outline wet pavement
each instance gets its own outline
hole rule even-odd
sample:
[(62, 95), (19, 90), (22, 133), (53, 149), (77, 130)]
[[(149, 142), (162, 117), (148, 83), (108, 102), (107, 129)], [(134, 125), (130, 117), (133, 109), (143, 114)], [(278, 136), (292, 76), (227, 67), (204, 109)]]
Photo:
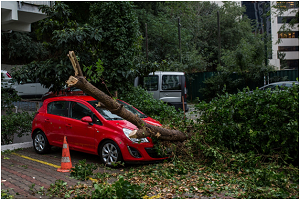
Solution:
[[(9, 194), (13, 195), (15, 199), (29, 199), (50, 198), (32, 191), (40, 191), (42, 186), (46, 191), (50, 186), (50, 184), (54, 184), (56, 180), (61, 180), (67, 183), (68, 186), (73, 186), (80, 182), (80, 183), (85, 184), (92, 185), (92, 180), (80, 181), (71, 177), (69, 172), (65, 173), (57, 172), (57, 168), (61, 167), (61, 161), (62, 149), (57, 147), (53, 147), (50, 153), (42, 155), (36, 153), (32, 146), (31, 148), (21, 149), (11, 152), (1, 152), (1, 190), (9, 189)], [(100, 160), (98, 156), (74, 151), (70, 151), (70, 156), (73, 168), (81, 160), (86, 159), (86, 163), (91, 163), (100, 164)], [(124, 173), (119, 169), (114, 169), (109, 172), (112, 173)], [(98, 167), (98, 169), (93, 173), (102, 172), (106, 169)]]
[[(13, 198), (18, 199), (47, 199), (51, 197), (41, 195), (37, 193), (42, 187), (46, 190), (59, 179), (63, 181), (67, 182), (68, 186), (74, 186), (79, 183), (83, 184), (92, 185), (92, 180), (80, 181), (71, 177), (69, 172), (67, 173), (57, 172), (57, 168), (61, 166), (62, 149), (57, 147), (53, 147), (50, 153), (41, 155), (36, 153), (32, 147), (15, 150), (16, 151), (6, 151), (1, 153), (1, 190), (8, 190), (10, 195), (13, 195)], [(101, 164), (100, 160), (98, 156), (75, 151), (70, 151), (70, 156), (73, 168), (80, 161), (85, 159), (87, 163)], [(98, 169), (94, 171), (94, 174), (98, 172), (103, 173), (103, 172), (120, 174), (124, 173), (124, 169), (120, 168), (107, 171), (104, 167), (98, 167)], [(14, 145), (32, 142), (30, 134), (21, 138), (15, 137)], [(187, 117), (196, 120), (197, 116), (194, 111), (195, 110), (193, 105), (189, 105), (190, 109), (186, 114)], [(27, 102), (18, 104), (19, 108), (26, 106), (35, 109), (34, 103), (25, 103)], [(2, 151), (4, 149), (2, 145)]]

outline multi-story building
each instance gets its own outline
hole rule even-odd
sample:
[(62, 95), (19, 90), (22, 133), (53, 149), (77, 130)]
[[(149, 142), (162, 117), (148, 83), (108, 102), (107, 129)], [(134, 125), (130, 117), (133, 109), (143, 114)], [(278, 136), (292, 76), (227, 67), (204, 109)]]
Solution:
[(41, 11), (40, 11), (38, 6), (41, 5), (47, 5), (51, 6), (51, 2), (49, 1), (1, 1), (1, 31), (4, 32), (18, 31), (23, 32), (30, 32), (31, 30), (31, 23), (41, 20), (47, 17), (47, 15)]
[[(31, 32), (31, 23), (41, 20), (47, 17), (47, 15), (41, 11), (39, 9), (39, 5), (46, 5), (50, 6), (55, 2), (45, 1), (1, 1), (1, 32), (10, 34), (12, 31), (25, 32)], [(5, 70), (10, 71), (13, 66), (1, 63), (1, 70)]]
[[(275, 66), (275, 70), (286, 69), (299, 69), (299, 22), (294, 25), (293, 27), (289, 27), (290, 30), (286, 31), (283, 31), (283, 24), (286, 28), (288, 23), (295, 17), (297, 12), (299, 12), (299, 1), (240, 1), (237, 3), (246, 7), (246, 15), (251, 19), (256, 21), (255, 26), (254, 32), (259, 33), (264, 33), (265, 30), (267, 34), (272, 40), (272, 54), (270, 54), (268, 58), (271, 65)], [(286, 9), (282, 13), (276, 8), (278, 4), (280, 7)], [(224, 4), (220, 1), (212, 1), (220, 6)]]
[[(295, 19), (298, 23), (291, 27), (286, 24), (290, 22), (295, 18), (296, 13), (299, 12), (299, 2), (293, 1), (287, 1), (283, 2), (277, 1), (271, 1), (272, 9), (271, 15), (272, 19), (272, 35), (273, 43), (272, 47), (273, 51), (272, 59), (274, 60), (279, 59), (279, 55), (285, 54), (284, 60), (280, 60), (280, 70), (284, 67), (287, 69), (299, 69), (299, 19)], [(282, 13), (283, 14), (278, 14), (278, 10), (273, 7), (277, 5), (287, 10)], [(282, 27), (285, 25), (285, 29)]]
[[(254, 19), (257, 23), (256, 22), (256, 27), (259, 32), (264, 32), (264, 25), (266, 26), (265, 29), (266, 33), (271, 37), (272, 41), (272, 55), (269, 55), (269, 64), (274, 65), (276, 70), (285, 69), (299, 69), (299, 22), (292, 27), (289, 27), (289, 30), (285, 29), (283, 32), (283, 26), (288, 27), (287, 25), (295, 16), (299, 9), (299, 3), (294, 1), (287, 1), (283, 2), (277, 1), (242, 1), (242, 6), (246, 7), (246, 14), (250, 19)], [(275, 7), (280, 4), (281, 8), (286, 8), (286, 11), (282, 12)], [(266, 13), (272, 13), (269, 15)], [(265, 22), (264, 20), (265, 15)]]

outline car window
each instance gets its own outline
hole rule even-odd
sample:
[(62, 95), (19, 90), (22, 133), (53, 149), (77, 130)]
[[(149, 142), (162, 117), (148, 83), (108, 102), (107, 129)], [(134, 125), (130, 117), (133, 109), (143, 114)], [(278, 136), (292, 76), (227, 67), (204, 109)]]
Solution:
[(181, 90), (181, 76), (179, 75), (163, 75), (162, 78), (162, 89), (165, 90)]
[(92, 117), (93, 113), (88, 107), (80, 103), (76, 102), (71, 102), (70, 113), (70, 118), (77, 119), (77, 120), (81, 120), (83, 117), (88, 116)]
[(151, 76), (143, 77), (142, 84), (142, 86), (145, 90), (150, 91), (157, 91), (158, 89), (158, 76), (154, 75), (156, 76)]
[(56, 101), (49, 103), (47, 107), (47, 113), (50, 114), (57, 115), (61, 116), (68, 117), (68, 102), (64, 101)]
[(276, 87), (277, 86), (279, 85), (270, 85), (263, 88), (263, 90), (265, 90), (269, 89), (274, 90)]
[(121, 117), (110, 112), (110, 111), (96, 106), (98, 103), (98, 101), (88, 101), (88, 103), (90, 103), (103, 117), (107, 120), (123, 120), (123, 118), (121, 118)]

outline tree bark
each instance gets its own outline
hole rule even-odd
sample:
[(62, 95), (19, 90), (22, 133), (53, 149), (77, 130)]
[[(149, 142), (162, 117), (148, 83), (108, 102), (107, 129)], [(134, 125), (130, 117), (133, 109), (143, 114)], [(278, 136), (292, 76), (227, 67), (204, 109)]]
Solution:
[(179, 141), (183, 141), (187, 139), (186, 135), (180, 131), (176, 130), (171, 130), (148, 124), (136, 115), (126, 109), (120, 104), (115, 100), (110, 97), (87, 81), (83, 75), (79, 64), (73, 51), (70, 51), (68, 55), (70, 59), (73, 66), (75, 72), (75, 76), (70, 76), (68, 81), (66, 81), (69, 87), (74, 86), (80, 89), (87, 94), (91, 96), (100, 102), (100, 106), (110, 111), (110, 112), (119, 116), (137, 126), (138, 130), (135, 130), (130, 133), (129, 137), (134, 138), (156, 137), (160, 140)]

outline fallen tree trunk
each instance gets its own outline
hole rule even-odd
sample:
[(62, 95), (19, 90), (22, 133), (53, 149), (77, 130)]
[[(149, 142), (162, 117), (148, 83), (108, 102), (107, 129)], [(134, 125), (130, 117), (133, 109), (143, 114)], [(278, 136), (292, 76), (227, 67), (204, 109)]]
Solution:
[(138, 130), (135, 130), (130, 133), (129, 137), (134, 138), (156, 137), (160, 140), (177, 141), (183, 141), (187, 139), (186, 135), (180, 131), (176, 130), (171, 130), (155, 126), (148, 124), (136, 115), (126, 109), (120, 104), (109, 96), (88, 82), (84, 77), (77, 59), (74, 52), (70, 51), (68, 55), (70, 59), (73, 66), (75, 72), (75, 76), (70, 76), (67, 82), (68, 86), (74, 86), (80, 89), (87, 94), (91, 96), (100, 102), (99, 105), (100, 106), (110, 111), (110, 112), (119, 116), (137, 126)]

